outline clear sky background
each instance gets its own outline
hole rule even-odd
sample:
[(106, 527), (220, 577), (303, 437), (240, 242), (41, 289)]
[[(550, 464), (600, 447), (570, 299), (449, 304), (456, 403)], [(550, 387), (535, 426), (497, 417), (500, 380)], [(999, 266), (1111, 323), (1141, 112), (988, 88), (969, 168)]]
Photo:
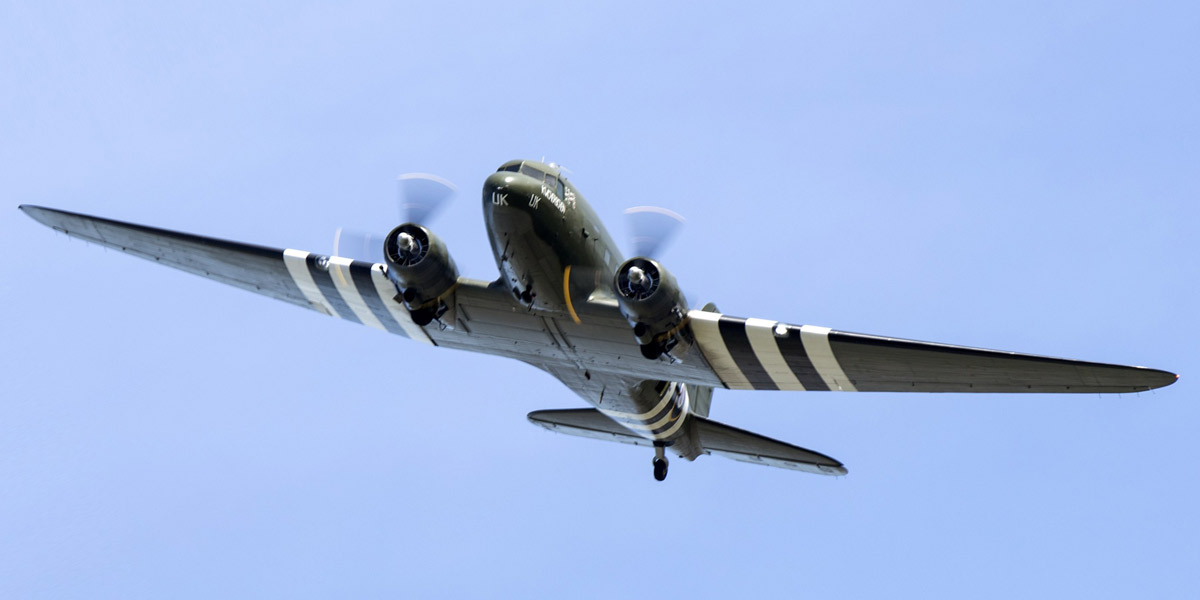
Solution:
[[(0, 598), (251, 597), (702, 597), (754, 593), (769, 597), (1200, 598), (1198, 271), (1200, 168), (1200, 10), (1194, 2), (794, 3), (638, 2), (579, 8), (572, 3), (214, 4), (0, 2), (0, 306), (0, 374)], [(386, 231), (396, 224), (396, 175), (432, 171), (460, 184), (459, 200), (432, 224), (467, 277), (495, 278), (478, 199), (482, 180), (506, 159), (543, 157), (560, 163), (618, 237), (624, 207), (654, 203), (687, 215), (687, 227), (661, 258), (693, 296), (732, 314), (878, 334), (1163, 368), (1183, 374), (1180, 383), (1154, 393), (1119, 396), (855, 394), (716, 392), (713, 418), (823, 452), (844, 461), (851, 474), (833, 479), (703, 457), (691, 464), (676, 458), (665, 484), (652, 480), (649, 450), (551, 434), (526, 422), (529, 410), (585, 406), (551, 377), (517, 362), (422, 346), (60, 236), (20, 214), (17, 203), (32, 203), (267, 245), (328, 252), (338, 225)]]

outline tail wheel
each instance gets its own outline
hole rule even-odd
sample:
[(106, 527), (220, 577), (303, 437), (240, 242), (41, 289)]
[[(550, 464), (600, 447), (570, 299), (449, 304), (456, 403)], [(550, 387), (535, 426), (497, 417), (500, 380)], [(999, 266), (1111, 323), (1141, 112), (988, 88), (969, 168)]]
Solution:
[(666, 458), (656, 458), (653, 460), (654, 476), (657, 481), (664, 481), (668, 472), (668, 462)]

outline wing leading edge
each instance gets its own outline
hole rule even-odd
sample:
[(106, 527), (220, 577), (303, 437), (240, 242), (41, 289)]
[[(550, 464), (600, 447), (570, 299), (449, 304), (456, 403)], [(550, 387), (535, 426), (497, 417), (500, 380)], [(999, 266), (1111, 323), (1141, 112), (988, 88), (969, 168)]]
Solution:
[(689, 313), (691, 327), (701, 351), (725, 386), (732, 389), (836, 391), (997, 393), (1124, 393), (1145, 391), (1175, 383), (1178, 375), (1155, 369), (1074, 360), (836, 331), (823, 327), (790, 325), (768, 320), (735, 318), (716, 313), (693, 310)]

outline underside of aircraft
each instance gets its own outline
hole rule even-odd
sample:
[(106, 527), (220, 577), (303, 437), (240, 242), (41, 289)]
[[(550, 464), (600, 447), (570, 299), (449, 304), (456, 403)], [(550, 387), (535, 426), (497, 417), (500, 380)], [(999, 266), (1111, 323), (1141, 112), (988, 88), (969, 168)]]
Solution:
[[(504, 164), (483, 183), (482, 207), (500, 277), (490, 282), (461, 277), (444, 243), (422, 222), (429, 215), (415, 202), (410, 219), (376, 242), (329, 255), (234, 242), (35, 206), (19, 206), (32, 219), (68, 235), (329, 315), (432, 345), (510, 357), (547, 371), (590, 404), (591, 408), (534, 411), (528, 420), (551, 431), (654, 448), (653, 473), (658, 481), (667, 477), (667, 450), (690, 461), (704, 454), (824, 475), (846, 475), (843, 463), (822, 454), (708, 419), (714, 388), (794, 391), (1012, 393), (1129, 393), (1171, 385), (1178, 376), (1162, 370), (1064, 359), (844, 332), (822, 327), (723, 315), (712, 304), (691, 309), (672, 275), (647, 251), (626, 260), (582, 195), (554, 164), (516, 160)], [(405, 184), (437, 189), (448, 184), (429, 176), (409, 177)]]

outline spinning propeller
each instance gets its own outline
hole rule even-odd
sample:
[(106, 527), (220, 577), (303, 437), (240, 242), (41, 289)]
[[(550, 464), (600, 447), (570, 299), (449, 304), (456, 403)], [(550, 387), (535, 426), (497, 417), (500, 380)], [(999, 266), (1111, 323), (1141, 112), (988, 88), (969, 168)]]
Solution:
[[(638, 206), (629, 208), (624, 211), (631, 234), (633, 253), (632, 258), (656, 259), (658, 254), (680, 229), (685, 221), (684, 217), (675, 212), (665, 208), (653, 206)], [(660, 282), (660, 272), (649, 260), (637, 262), (619, 275), (617, 282), (623, 293), (629, 296), (644, 298), (654, 294)]]
[(633, 257), (654, 258), (657, 253), (678, 231), (685, 220), (681, 215), (665, 208), (650, 206), (630, 207), (624, 211), (632, 235)]
[[(421, 173), (410, 173), (398, 176), (398, 206), (401, 222), (424, 224), (441, 212), (450, 202), (457, 191), (457, 186), (445, 179), (434, 175)], [(383, 248), (386, 235), (347, 228), (338, 228), (334, 237), (333, 255), (377, 263), (383, 262)], [(409, 251), (414, 258), (421, 254), (421, 241), (410, 236), (410, 240), (399, 240), (401, 253)]]
[[(680, 229), (686, 219), (670, 209), (653, 206), (638, 206), (629, 208), (624, 211), (629, 229), (632, 252), (631, 258), (655, 258)], [(657, 290), (660, 280), (660, 272), (648, 260), (633, 267), (617, 281), (617, 285), (625, 288), (629, 294), (646, 298)], [(609, 290), (613, 284), (613, 273), (599, 271), (589, 267), (573, 266), (569, 272), (570, 286), (574, 297), (586, 297), (596, 290)]]

